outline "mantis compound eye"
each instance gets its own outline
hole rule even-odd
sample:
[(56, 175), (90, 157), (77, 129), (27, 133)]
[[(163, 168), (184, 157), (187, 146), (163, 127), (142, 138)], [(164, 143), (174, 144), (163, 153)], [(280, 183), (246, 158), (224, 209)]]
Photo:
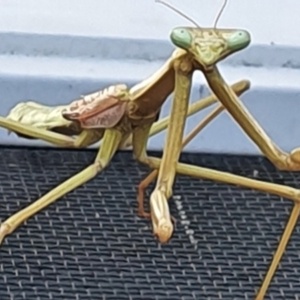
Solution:
[(171, 35), (171, 40), (173, 43), (175, 45), (186, 50), (191, 46), (192, 41), (192, 37), (189, 31), (185, 28), (176, 28), (172, 30)]
[(236, 31), (235, 31), (227, 37), (226, 41), (229, 49), (232, 50), (240, 50), (246, 47), (250, 44), (251, 39), (250, 35), (247, 31), (243, 30), (238, 30)]

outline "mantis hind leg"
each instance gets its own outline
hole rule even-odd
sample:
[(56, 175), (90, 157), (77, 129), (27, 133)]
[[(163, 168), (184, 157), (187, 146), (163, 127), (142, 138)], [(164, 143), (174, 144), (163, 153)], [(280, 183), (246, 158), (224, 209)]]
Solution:
[(114, 129), (107, 129), (104, 134), (103, 140), (103, 144), (99, 151), (93, 164), (87, 167), (82, 171), (62, 183), (33, 203), (11, 216), (0, 225), (0, 245), (5, 236), (9, 235), (26, 220), (60, 198), (71, 191), (95, 177), (97, 174), (105, 168), (118, 148), (122, 138), (122, 132)]
[(7, 130), (15, 132), (22, 135), (43, 140), (52, 144), (63, 147), (80, 147), (87, 146), (95, 142), (101, 138), (101, 136), (96, 134), (97, 133), (93, 131), (83, 130), (79, 136), (75, 138), (62, 134), (50, 131), (45, 129), (37, 128), (31, 125), (23, 124), (19, 122), (5, 118), (0, 116), (0, 127), (7, 129)]
[(256, 300), (263, 300), (273, 277), (280, 262), (293, 231), (298, 219), (300, 211), (300, 205), (299, 203), (295, 203), (292, 209), (288, 220), (283, 233), (281, 237), (281, 239), (273, 257), (272, 261), (268, 269), (264, 279), (259, 290), (255, 299)]

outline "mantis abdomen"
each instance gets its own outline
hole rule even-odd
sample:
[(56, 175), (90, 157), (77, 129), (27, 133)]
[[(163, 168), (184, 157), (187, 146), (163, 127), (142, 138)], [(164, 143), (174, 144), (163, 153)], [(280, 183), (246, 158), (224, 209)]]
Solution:
[[(67, 135), (76, 135), (80, 134), (82, 130), (77, 122), (69, 121), (62, 117), (62, 110), (66, 108), (66, 105), (58, 106), (46, 106), (33, 101), (28, 101), (19, 103), (14, 107), (10, 111), (6, 118), (10, 120), (16, 121), (22, 124), (32, 126), (36, 128), (48, 130)], [(32, 137), (21, 135), (16, 132), (17, 135), (27, 138), (32, 139)]]

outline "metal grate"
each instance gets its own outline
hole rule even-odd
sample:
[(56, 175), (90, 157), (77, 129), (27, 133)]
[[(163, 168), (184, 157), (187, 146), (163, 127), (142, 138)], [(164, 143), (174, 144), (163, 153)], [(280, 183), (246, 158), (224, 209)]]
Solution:
[[(171, 211), (177, 220), (176, 230), (172, 239), (168, 244), (160, 245), (152, 238), (149, 221), (136, 216), (136, 186), (149, 169), (133, 161), (131, 153), (123, 152), (117, 154), (108, 168), (94, 179), (61, 199), (29, 220), (5, 240), (0, 252), (0, 300), (43, 299), (183, 299), (253, 299), (256, 289), (260, 284), (277, 243), (291, 207), (291, 202), (269, 195), (214, 182), (177, 176), (173, 198), (170, 202)], [(82, 151), (19, 149), (1, 148), (0, 153), (0, 219), (2, 220), (62, 181), (92, 162), (95, 151)], [(199, 155), (185, 154), (180, 160), (248, 176), (256, 172), (261, 179), (298, 186), (300, 172), (279, 172), (263, 158)], [(295, 291), (300, 290), (300, 226), (295, 231), (271, 285), (266, 299), (298, 299)], [(148, 196), (153, 186), (148, 189)]]

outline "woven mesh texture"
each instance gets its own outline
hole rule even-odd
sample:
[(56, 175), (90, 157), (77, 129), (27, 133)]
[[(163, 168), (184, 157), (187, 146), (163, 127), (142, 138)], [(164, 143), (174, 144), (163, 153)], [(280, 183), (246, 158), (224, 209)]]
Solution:
[[(147, 173), (148, 168), (134, 161), (130, 152), (123, 152), (116, 155), (109, 166), (94, 179), (65, 196), (30, 219), (13, 233), (6, 238), (0, 250), (0, 300), (67, 299), (160, 299), (253, 299), (269, 264), (292, 206), (292, 202), (279, 197), (224, 184), (181, 176), (177, 176), (174, 188), (174, 195), (170, 202), (171, 213), (177, 219), (175, 232), (170, 242), (161, 246), (152, 236), (149, 220), (138, 217), (136, 213), (136, 186)], [(94, 151), (16, 149), (2, 148), (0, 152), (0, 221), (4, 219), (92, 162), (95, 155)], [(182, 161), (251, 177), (255, 174), (260, 179), (298, 187), (300, 172), (279, 172), (264, 158), (200, 155), (185, 155), (181, 156)], [(300, 226), (297, 226), (265, 299), (300, 299), (295, 295), (300, 293)], [(147, 200), (152, 189), (152, 184), (147, 190)]]

